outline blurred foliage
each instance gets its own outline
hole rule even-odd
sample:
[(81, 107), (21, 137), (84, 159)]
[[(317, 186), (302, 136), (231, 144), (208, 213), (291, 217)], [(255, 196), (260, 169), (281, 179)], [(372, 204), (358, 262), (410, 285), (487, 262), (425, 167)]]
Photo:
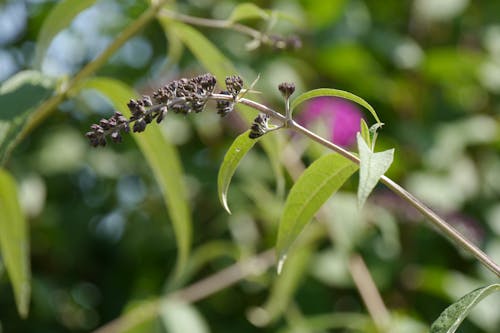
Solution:
[[(248, 84), (260, 73), (261, 78), (254, 89), (266, 92), (259, 98), (278, 109), (283, 109), (277, 86), (282, 81), (295, 81), (298, 93), (324, 86), (353, 92), (373, 105), (385, 125), (378, 138), (379, 150), (396, 147), (394, 163), (387, 173), (432, 207), (499, 263), (500, 255), (500, 7), (499, 1), (433, 0), (397, 1), (350, 0), (318, 1), (296, 0), (254, 1), (261, 8), (282, 10), (299, 21), (277, 20), (272, 31), (300, 34), (304, 44), (300, 50), (279, 52), (266, 46), (250, 51), (244, 49), (249, 38), (233, 31), (195, 27), (230, 59)], [(9, 282), (0, 259), (0, 332), (86, 332), (98, 327), (144, 301), (163, 295), (173, 286), (170, 280), (177, 254), (176, 241), (160, 188), (132, 137), (103, 149), (91, 149), (83, 135), (91, 123), (113, 111), (110, 101), (88, 89), (64, 101), (52, 115), (23, 140), (5, 166), (16, 178), (22, 207), (29, 221), (32, 277), (32, 298), (29, 319), (19, 319)], [(381, 186), (377, 187), (361, 213), (356, 210), (355, 179), (325, 205), (323, 223), (316, 223), (305, 232), (315, 241), (302, 241), (303, 253), (283, 272), (297, 279), (276, 278), (275, 270), (250, 278), (192, 305), (170, 303), (162, 307), (161, 318), (138, 326), (133, 332), (187, 331), (200, 332), (371, 332), (374, 328), (348, 272), (349, 255), (354, 251), (362, 255), (392, 316), (395, 332), (423, 332), (448, 304), (472, 290), (494, 280), (494, 276), (425, 225), (419, 215)], [(227, 147), (248, 126), (235, 114), (220, 120), (213, 110), (191, 117), (169, 114), (160, 129), (180, 152), (193, 222), (193, 247), (189, 272), (179, 283), (186, 285), (207, 276), (232, 263), (273, 246), (284, 199), (277, 189), (272, 163), (261, 148), (253, 149), (242, 161), (229, 190), (232, 215), (227, 215), (217, 197), (217, 173)], [(131, 39), (97, 73), (131, 84), (139, 93), (148, 93), (171, 79), (207, 71), (189, 50), (193, 48), (174, 29), (166, 31), (155, 21)], [(44, 74), (54, 77), (72, 76), (114, 40), (115, 36), (147, 8), (148, 2), (101, 0), (78, 15), (70, 26), (55, 37), (40, 68)], [(40, 27), (56, 1), (0, 1), (0, 82), (32, 66)], [(499, 332), (498, 296), (492, 296), (479, 305), (462, 325), (463, 332)], [(229, 16), (237, 1), (176, 1), (176, 10), (190, 15), (221, 19)], [(276, 132), (284, 160), (311, 162), (318, 153), (305, 139)], [(0, 118), (13, 115), (10, 107), (0, 106)], [(249, 25), (266, 30), (259, 20), (248, 20)], [(191, 327), (174, 323), (172, 318), (184, 318)], [(287, 191), (292, 183), (293, 170), (286, 175)], [(273, 286), (279, 279), (290, 285)]]

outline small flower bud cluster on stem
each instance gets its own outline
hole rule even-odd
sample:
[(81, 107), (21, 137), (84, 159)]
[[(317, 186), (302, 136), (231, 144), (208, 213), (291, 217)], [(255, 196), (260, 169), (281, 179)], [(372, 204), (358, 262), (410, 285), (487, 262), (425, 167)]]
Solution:
[[(146, 95), (137, 100), (131, 99), (127, 105), (132, 115), (129, 120), (118, 111), (108, 119), (101, 119), (99, 123), (91, 126), (90, 131), (85, 134), (93, 147), (101, 146), (105, 146), (107, 141), (105, 137), (110, 136), (113, 142), (122, 142), (121, 131), (129, 133), (131, 122), (133, 132), (142, 132), (154, 119), (158, 124), (163, 120), (166, 114), (170, 111), (186, 115), (192, 112), (198, 113), (203, 111), (207, 102), (213, 96), (217, 79), (211, 74), (205, 74), (189, 79), (183, 78), (169, 83), (153, 93), (152, 97)], [(217, 105), (218, 113), (223, 116), (232, 111), (236, 102), (236, 99), (243, 87), (243, 80), (238, 76), (231, 76), (226, 78), (226, 90), (220, 93), (224, 95), (232, 96), (231, 99), (218, 100)]]
[(284, 82), (280, 84), (279, 84), (278, 88), (284, 98), (287, 99), (294, 93), (295, 89), (295, 84), (293, 83)]
[(272, 47), (278, 50), (296, 50), (302, 47), (302, 43), (301, 39), (297, 36), (296, 35), (292, 35), (287, 37), (285, 37), (278, 35), (269, 35), (268, 37), (269, 41), (267, 43)]
[(241, 91), (243, 87), (243, 79), (236, 75), (226, 77), (225, 82), (226, 86), (226, 90), (220, 91), (219, 94), (228, 95), (232, 96), (234, 98), (231, 100), (217, 100), (217, 113), (222, 117), (226, 116), (228, 113), (232, 112), (236, 103), (236, 99), (238, 95)]
[(270, 130), (269, 123), (269, 116), (266, 114), (260, 113), (254, 120), (253, 124), (252, 124), (250, 129), (249, 138), (254, 139), (258, 138), (265, 134)]

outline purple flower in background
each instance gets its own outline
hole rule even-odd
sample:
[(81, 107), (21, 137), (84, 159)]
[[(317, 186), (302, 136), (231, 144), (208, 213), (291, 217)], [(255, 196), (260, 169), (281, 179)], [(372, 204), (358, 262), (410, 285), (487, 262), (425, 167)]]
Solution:
[(330, 138), (334, 143), (344, 147), (348, 147), (355, 143), (356, 139), (356, 134), (360, 129), (360, 122), (362, 115), (358, 108), (352, 103), (346, 100), (334, 97), (320, 97), (312, 100), (308, 103), (299, 117), (299, 122), (306, 127), (318, 122), (323, 122), (327, 125), (327, 129), (331, 134)]

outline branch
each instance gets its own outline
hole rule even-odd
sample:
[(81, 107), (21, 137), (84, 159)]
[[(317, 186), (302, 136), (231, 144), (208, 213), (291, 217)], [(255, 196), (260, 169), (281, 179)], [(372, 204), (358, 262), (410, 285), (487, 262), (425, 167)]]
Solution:
[(274, 249), (270, 249), (253, 257), (237, 263), (189, 286), (166, 296), (146, 303), (124, 314), (94, 331), (92, 333), (116, 333), (126, 331), (147, 320), (157, 316), (163, 302), (174, 298), (189, 303), (196, 302), (220, 291), (252, 275), (259, 275), (263, 273), (275, 263), (275, 256)]
[(4, 161), (7, 160), (15, 146), (26, 137), (29, 133), (54, 112), (56, 108), (78, 84), (91, 75), (106, 63), (106, 61), (134, 35), (137, 33), (154, 18), (158, 11), (168, 0), (160, 0), (154, 5), (150, 7), (136, 20), (120, 33), (114, 41), (94, 60), (81, 69), (72, 79), (59, 90), (57, 94), (51, 97), (38, 107), (38, 108), (28, 120), (26, 124), (21, 131), (16, 137), (13, 143), (6, 152)]
[[(474, 244), (441, 218), (433, 211), (401, 186), (386, 176), (382, 176), (380, 180), (382, 183), (416, 209), (431, 222), (431, 224), (444, 234), (447, 238), (451, 240), (461, 248), (471, 254), (498, 277), (500, 277), (500, 267), (493, 260)], [(318, 143), (336, 152), (355, 163), (359, 165), (360, 161), (359, 158), (350, 152), (308, 130), (292, 120), (288, 124), (289, 128), (306, 136)], [(239, 102), (264, 113), (284, 123), (286, 119), (283, 115), (272, 109), (266, 106), (256, 102), (242, 98)]]

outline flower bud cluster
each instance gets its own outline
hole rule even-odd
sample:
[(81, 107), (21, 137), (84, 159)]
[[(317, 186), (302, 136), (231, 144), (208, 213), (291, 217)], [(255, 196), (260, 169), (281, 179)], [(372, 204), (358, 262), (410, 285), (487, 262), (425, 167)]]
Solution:
[(216, 81), (215, 77), (210, 74), (205, 74), (189, 79), (185, 78), (171, 82), (165, 86), (157, 90), (153, 95), (155, 102), (159, 104), (172, 104), (170, 108), (173, 112), (178, 113), (187, 114), (193, 111), (196, 113), (203, 111), (209, 96), (214, 92)]
[(109, 134), (113, 142), (119, 143), (123, 140), (120, 133), (122, 129), (125, 133), (130, 131), (129, 125), (129, 121), (119, 112), (115, 112), (113, 116), (108, 119), (101, 119), (98, 124), (93, 124), (90, 131), (86, 133), (86, 137), (89, 139), (90, 143), (93, 147), (101, 146), (105, 146), (107, 142), (105, 137)]
[(255, 139), (263, 135), (269, 131), (269, 116), (266, 114), (260, 113), (254, 120), (253, 124), (252, 124), (250, 129), (249, 138), (254, 139)]
[(222, 117), (226, 116), (229, 113), (233, 111), (236, 101), (237, 96), (241, 91), (243, 87), (243, 81), (241, 77), (236, 75), (226, 77), (225, 82), (226, 86), (226, 90), (220, 91), (219, 94), (228, 95), (232, 96), (234, 98), (231, 100), (217, 100), (217, 113)]
[(154, 92), (152, 98), (146, 95), (138, 100), (131, 99), (127, 105), (132, 115), (129, 120), (117, 111), (110, 119), (101, 119), (99, 123), (91, 125), (91, 130), (85, 134), (93, 147), (106, 146), (106, 137), (109, 135), (114, 142), (122, 142), (121, 131), (130, 132), (130, 123), (134, 123), (132, 127), (133, 132), (141, 132), (145, 130), (147, 125), (156, 119), (157, 124), (161, 122), (169, 110), (175, 113), (189, 114), (193, 111), (197, 113), (203, 110), (209, 98), (213, 93), (216, 85), (216, 80), (214, 76), (210, 74), (205, 74), (189, 79), (182, 79), (170, 82), (170, 83)]
[(280, 84), (279, 84), (278, 88), (282, 95), (286, 100), (288, 98), (294, 93), (295, 89), (295, 84), (293, 83), (284, 82)]

